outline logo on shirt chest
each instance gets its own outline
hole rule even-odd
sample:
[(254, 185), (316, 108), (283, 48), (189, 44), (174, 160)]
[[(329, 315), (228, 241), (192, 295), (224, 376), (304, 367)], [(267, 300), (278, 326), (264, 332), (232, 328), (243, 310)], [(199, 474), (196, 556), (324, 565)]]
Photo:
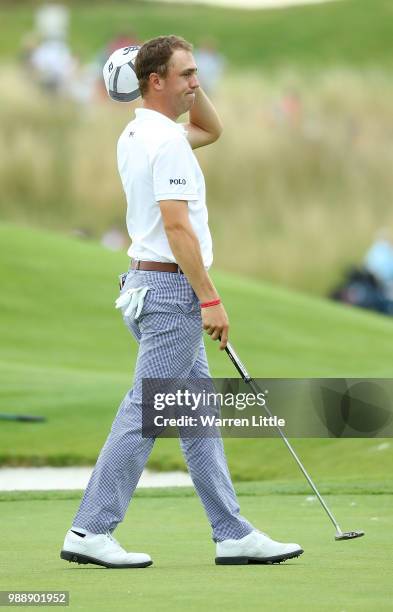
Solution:
[(186, 179), (182, 178), (178, 178), (174, 179), (172, 177), (169, 181), (170, 185), (185, 185), (186, 183)]

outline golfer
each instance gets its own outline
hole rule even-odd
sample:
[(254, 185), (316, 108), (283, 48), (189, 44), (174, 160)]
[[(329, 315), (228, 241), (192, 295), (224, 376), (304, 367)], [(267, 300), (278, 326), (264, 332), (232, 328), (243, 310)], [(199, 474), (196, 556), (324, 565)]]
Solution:
[[(127, 200), (127, 227), (133, 243), (128, 252), (132, 260), (117, 306), (121, 307), (125, 323), (139, 343), (133, 386), (122, 401), (105, 444), (102, 449), (71, 528), (66, 535), (60, 558), (79, 563), (91, 563), (112, 568), (147, 567), (153, 562), (146, 553), (126, 552), (111, 534), (123, 519), (154, 444), (154, 437), (142, 437), (142, 378), (209, 378), (209, 372), (202, 335), (204, 329), (224, 350), (228, 337), (228, 316), (208, 272), (212, 262), (212, 241), (208, 225), (204, 178), (192, 149), (210, 144), (217, 140), (222, 130), (221, 122), (212, 104), (199, 86), (191, 44), (176, 36), (161, 36), (145, 43), (138, 53), (135, 65), (143, 103), (121, 135), (118, 144), (118, 166)], [(303, 553), (299, 545), (279, 543), (258, 531), (242, 516), (230, 477), (221, 437), (182, 437), (180, 442), (190, 474), (211, 526), (213, 540), (216, 544), (216, 563), (228, 564), (280, 562)], [(175, 123), (179, 116), (189, 111), (189, 122), (183, 125)]]

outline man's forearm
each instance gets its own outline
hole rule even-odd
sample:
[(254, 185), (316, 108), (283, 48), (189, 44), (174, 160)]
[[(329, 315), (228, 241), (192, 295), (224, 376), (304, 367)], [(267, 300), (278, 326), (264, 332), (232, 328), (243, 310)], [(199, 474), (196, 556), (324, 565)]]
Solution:
[(187, 277), (197, 296), (200, 301), (204, 302), (216, 299), (218, 294), (204, 266), (200, 249), (200, 245), (191, 225), (187, 227), (179, 225), (179, 226), (166, 229), (167, 237), (172, 251), (178, 264)]
[(202, 89), (200, 87), (196, 92), (195, 102), (189, 112), (189, 123), (199, 128), (218, 138), (222, 132), (223, 128), (221, 121), (214, 106)]

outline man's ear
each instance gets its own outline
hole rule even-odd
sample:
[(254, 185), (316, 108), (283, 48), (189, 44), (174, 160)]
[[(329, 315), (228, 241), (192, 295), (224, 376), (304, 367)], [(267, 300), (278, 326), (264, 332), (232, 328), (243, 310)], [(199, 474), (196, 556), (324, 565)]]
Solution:
[(155, 90), (158, 91), (163, 89), (163, 80), (158, 73), (152, 73), (149, 75), (149, 79), (150, 87)]

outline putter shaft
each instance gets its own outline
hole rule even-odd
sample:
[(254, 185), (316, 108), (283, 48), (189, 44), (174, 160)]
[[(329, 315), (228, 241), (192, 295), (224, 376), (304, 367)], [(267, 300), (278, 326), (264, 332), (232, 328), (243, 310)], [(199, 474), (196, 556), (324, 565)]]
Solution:
[[(276, 428), (291, 454), (307, 480), (310, 486), (316, 495), (320, 503), (333, 524), (336, 530), (338, 536), (342, 535), (342, 531), (333, 515), (329, 509), (314, 483), (282, 430), (277, 424)], [(255, 394), (261, 391), (260, 390), (247, 371), (245, 367), (229, 343), (228, 343), (225, 350), (241, 376), (244, 382), (249, 384)], [(264, 408), (269, 417), (273, 417), (273, 416), (265, 402)]]

